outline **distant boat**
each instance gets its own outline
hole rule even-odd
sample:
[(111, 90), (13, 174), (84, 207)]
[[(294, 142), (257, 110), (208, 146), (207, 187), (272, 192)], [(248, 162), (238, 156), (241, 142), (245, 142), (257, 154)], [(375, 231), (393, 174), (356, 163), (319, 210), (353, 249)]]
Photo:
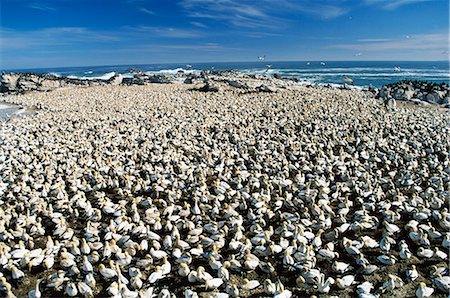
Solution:
[(325, 64), (326, 66), (325, 62), (324, 63), (323, 61), (319, 63), (324, 66)]
[(397, 66), (398, 67), (394, 67), (394, 71), (396, 72), (400, 72), (401, 70), (401, 68)]
[(188, 64), (186, 64), (186, 68), (192, 68), (192, 65)]
[(343, 77), (343, 81), (348, 84), (353, 84), (353, 80), (349, 77), (345, 75)]
[(306, 65), (310, 65), (310, 62), (307, 62)]

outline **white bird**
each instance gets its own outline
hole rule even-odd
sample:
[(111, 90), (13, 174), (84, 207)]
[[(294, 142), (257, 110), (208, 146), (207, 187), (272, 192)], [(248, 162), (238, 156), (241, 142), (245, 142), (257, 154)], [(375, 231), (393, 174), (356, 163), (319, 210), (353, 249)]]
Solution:
[(117, 276), (117, 272), (114, 270), (110, 268), (106, 268), (104, 264), (100, 264), (99, 267), (99, 271), (102, 276), (106, 279), (111, 279), (116, 276)]
[(42, 293), (40, 291), (39, 287), (42, 280), (43, 279), (38, 279), (36, 282), (35, 289), (30, 291), (28, 294), (28, 298), (40, 298), (42, 297)]
[(433, 288), (427, 287), (425, 283), (421, 282), (419, 285), (419, 287), (416, 291), (415, 293), (417, 298), (424, 298), (429, 297), (433, 294), (434, 290)]
[(77, 283), (77, 286), (80, 294), (86, 297), (94, 297), (92, 288), (85, 283), (80, 281), (80, 282)]
[(66, 286), (65, 292), (68, 296), (73, 297), (77, 296), (78, 292), (77, 287), (73, 282), (68, 282)]
[(450, 291), (450, 276), (441, 276), (439, 273), (438, 276), (434, 278), (434, 285), (441, 291), (445, 293), (449, 293)]
[(220, 278), (214, 278), (206, 280), (205, 285), (206, 288), (209, 289), (215, 289), (219, 287), (223, 284), (223, 280)]
[(332, 270), (340, 274), (341, 274), (347, 271), (350, 267), (350, 265), (346, 263), (342, 262), (335, 261), (332, 265)]
[(260, 285), (259, 281), (255, 280), (252, 280), (244, 279), (242, 284), (241, 287), (242, 289), (247, 290), (252, 290), (260, 286)]
[(344, 289), (351, 286), (353, 283), (355, 279), (355, 276), (353, 275), (347, 275), (340, 278), (336, 278), (335, 284), (341, 289)]
[(412, 264), (411, 269), (406, 270), (406, 276), (408, 280), (413, 281), (417, 279), (419, 275), (416, 269), (416, 267), (417, 266), (413, 265)]
[(151, 285), (159, 280), (164, 278), (164, 276), (161, 270), (161, 268), (160, 266), (156, 266), (155, 271), (151, 273), (148, 279), (148, 281)]
[(274, 283), (272, 283), (270, 279), (266, 279), (264, 282), (263, 287), (264, 285), (264, 292), (269, 295), (274, 295), (276, 292), (277, 291), (276, 286)]
[(322, 273), (320, 276), (319, 281), (318, 285), (317, 283), (318, 291), (321, 293), (329, 293), (330, 289), (331, 289), (331, 285), (335, 283), (335, 282), (334, 278), (330, 277), (329, 276), (326, 280), (325, 278), (325, 274)]

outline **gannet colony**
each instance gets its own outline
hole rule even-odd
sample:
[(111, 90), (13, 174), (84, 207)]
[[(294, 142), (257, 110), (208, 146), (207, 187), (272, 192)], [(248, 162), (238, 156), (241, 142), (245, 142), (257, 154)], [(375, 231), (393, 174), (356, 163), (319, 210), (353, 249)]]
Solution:
[(213, 92), (199, 92), (184, 84), (152, 84), (141, 86), (105, 86), (60, 88), (49, 92), (33, 92), (3, 98), (8, 102), (37, 108), (36, 114), (12, 118), (0, 123), (0, 291), (3, 297), (308, 297), (444, 297), (449, 296), (450, 198), (450, 119), (448, 110), (404, 104), (388, 107), (363, 91), (301, 86), (278, 89), (274, 92), (247, 92), (229, 87)]

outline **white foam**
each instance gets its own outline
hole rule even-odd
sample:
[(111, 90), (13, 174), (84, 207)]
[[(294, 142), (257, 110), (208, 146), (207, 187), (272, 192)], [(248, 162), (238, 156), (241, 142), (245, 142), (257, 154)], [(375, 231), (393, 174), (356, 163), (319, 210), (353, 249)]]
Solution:
[(200, 73), (201, 71), (202, 70), (193, 69), (189, 69), (189, 70), (182, 68), (178, 68), (174, 69), (164, 69), (156, 71), (148, 71), (144, 73), (148, 75), (159, 74), (172, 74), (172, 75), (182, 72), (185, 74)]
[(379, 73), (354, 73), (350, 72), (332, 73), (325, 73), (303, 72), (298, 72), (284, 73), (280, 71), (281, 74), (287, 76), (311, 76), (328, 77), (341, 76), (364, 77), (427, 77), (446, 78), (450, 76), (450, 74), (436, 73), (423, 73), (413, 72)]
[(82, 76), (81, 77), (77, 76), (67, 76), (67, 78), (72, 79), (90, 80), (98, 79), (101, 80), (108, 80), (112, 78), (116, 73), (114, 72), (109, 72), (107, 73), (106, 73), (101, 76), (92, 77)]

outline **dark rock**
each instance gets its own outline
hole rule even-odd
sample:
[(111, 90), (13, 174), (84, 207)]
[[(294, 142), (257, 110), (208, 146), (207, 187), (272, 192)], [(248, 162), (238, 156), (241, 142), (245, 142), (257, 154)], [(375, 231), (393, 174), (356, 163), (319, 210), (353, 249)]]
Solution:
[(431, 82), (419, 81), (404, 80), (399, 82), (387, 85), (380, 89), (375, 98), (379, 98), (386, 100), (392, 97), (397, 100), (405, 100), (414, 102), (423, 105), (422, 102), (427, 102), (433, 104), (443, 104), (445, 98), (448, 97), (449, 92), (449, 88), (448, 84), (444, 83), (439, 84)]
[(259, 92), (265, 92), (272, 93), (276, 91), (273, 88), (263, 84), (259, 86), (255, 89)]
[(277, 73), (272, 76), (276, 79), (282, 79), (281, 75)]
[(399, 88), (395, 89), (394, 89), (392, 93), (392, 97), (397, 100), (407, 100), (407, 97), (404, 90)]
[(16, 91), (17, 86), (17, 82), (19, 78), (19, 75), (15, 74), (3, 74), (0, 79), (1, 84), (0, 91), (3, 92), (12, 92)]
[(159, 75), (153, 75), (148, 78), (148, 81), (151, 83), (163, 84), (167, 84), (171, 83), (171, 82), (167, 76)]
[(428, 93), (425, 98), (426, 101), (432, 103), (439, 103), (440, 101), (439, 95), (435, 92), (431, 92), (433, 93)]
[(244, 88), (244, 87), (240, 82), (234, 81), (230, 81), (228, 80), (226, 81), (228, 84), (229, 85), (236, 88)]
[(220, 87), (216, 85), (211, 82), (208, 81), (201, 87), (194, 90), (205, 92), (216, 92), (220, 91)]
[(389, 88), (385, 86), (385, 87), (382, 88), (379, 93), (377, 97), (383, 99), (383, 100), (387, 99), (391, 97), (390, 94), (390, 88)]
[(193, 82), (193, 78), (192, 77), (188, 77), (184, 80), (184, 84), (192, 84)]

